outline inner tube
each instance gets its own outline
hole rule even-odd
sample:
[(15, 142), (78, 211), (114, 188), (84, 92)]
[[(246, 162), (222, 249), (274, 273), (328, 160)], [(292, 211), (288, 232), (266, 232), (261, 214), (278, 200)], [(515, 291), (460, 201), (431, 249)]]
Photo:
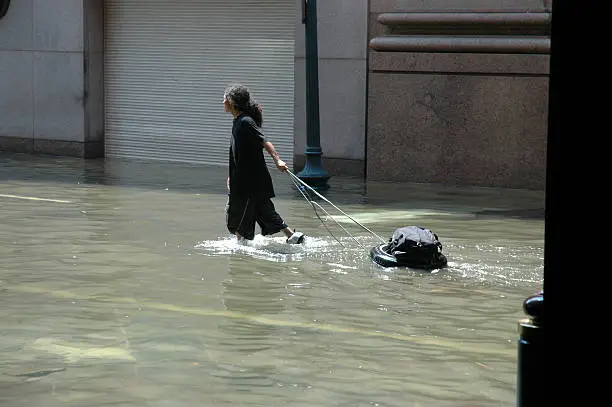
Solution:
[(425, 270), (429, 271), (442, 268), (447, 265), (447, 259), (445, 255), (439, 252), (436, 257), (426, 264), (413, 262), (405, 260), (400, 260), (385, 251), (387, 244), (382, 244), (377, 246), (372, 247), (370, 251), (370, 258), (377, 264), (384, 267), (406, 267)]

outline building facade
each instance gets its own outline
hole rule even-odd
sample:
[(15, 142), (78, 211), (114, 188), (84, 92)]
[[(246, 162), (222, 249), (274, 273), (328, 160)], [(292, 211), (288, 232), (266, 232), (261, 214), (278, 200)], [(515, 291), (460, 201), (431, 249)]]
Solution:
[[(247, 84), (264, 109), (264, 128), (285, 161), (299, 170), (305, 163), (306, 134), (305, 29), (301, 19), (302, 0), (229, 0), (11, 0), (0, 24), (0, 150), (69, 155), (83, 157), (117, 157), (226, 165), (228, 139), (231, 123), (222, 107), (222, 90), (233, 81)], [(330, 0), (318, 2), (318, 35), (321, 142), (324, 168), (332, 175), (352, 175), (374, 180), (406, 181), (544, 189), (547, 110), (549, 1), (539, 0), (449, 1), (395, 0)]]
[(405, 0), (370, 0), (367, 137), (366, 160), (367, 178), (371, 180), (388, 180), (533, 189), (544, 190), (545, 184), (547, 134), (551, 1), (519, 0), (510, 1), (500, 0), (425, 1)]

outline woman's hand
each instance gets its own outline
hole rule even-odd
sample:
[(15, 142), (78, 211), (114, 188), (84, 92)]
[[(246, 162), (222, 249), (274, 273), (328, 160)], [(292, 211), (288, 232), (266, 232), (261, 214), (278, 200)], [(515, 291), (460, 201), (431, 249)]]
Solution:
[(283, 160), (279, 159), (275, 161), (275, 163), (277, 167), (281, 172), (284, 172), (288, 171), (288, 167), (286, 163)]

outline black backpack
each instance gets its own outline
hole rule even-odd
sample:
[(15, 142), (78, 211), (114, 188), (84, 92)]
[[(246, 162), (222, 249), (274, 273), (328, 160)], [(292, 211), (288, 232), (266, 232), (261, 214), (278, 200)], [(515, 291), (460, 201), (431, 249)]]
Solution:
[(442, 246), (436, 234), (430, 230), (419, 226), (406, 226), (396, 229), (393, 233), (388, 243), (384, 248), (385, 252), (395, 257), (399, 264), (414, 268), (431, 269), (442, 267), (446, 265), (446, 258), (442, 253)]

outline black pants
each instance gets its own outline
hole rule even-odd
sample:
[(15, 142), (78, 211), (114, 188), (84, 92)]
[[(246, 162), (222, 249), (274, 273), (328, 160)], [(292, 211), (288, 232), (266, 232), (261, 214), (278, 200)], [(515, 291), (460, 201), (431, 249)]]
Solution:
[(265, 236), (275, 234), (288, 226), (276, 211), (271, 199), (266, 197), (250, 197), (232, 196), (230, 194), (226, 211), (226, 222), (229, 232), (235, 234), (237, 233), (248, 240), (253, 240), (255, 233), (255, 222), (261, 227), (261, 234)]

